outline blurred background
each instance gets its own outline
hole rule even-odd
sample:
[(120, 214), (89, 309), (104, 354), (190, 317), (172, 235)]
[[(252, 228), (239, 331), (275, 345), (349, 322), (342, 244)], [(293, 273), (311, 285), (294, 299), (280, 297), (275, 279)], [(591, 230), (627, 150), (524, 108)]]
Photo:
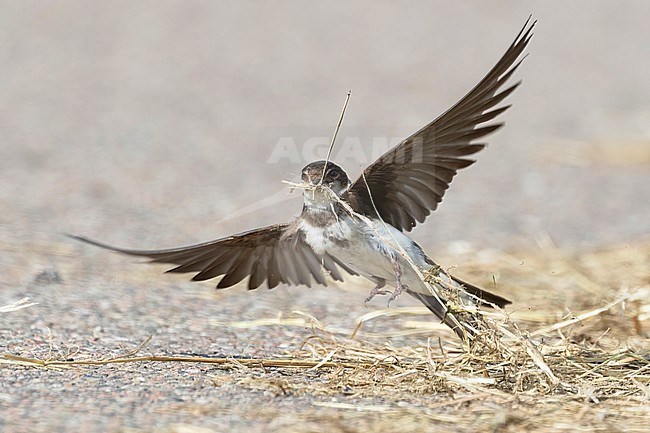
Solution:
[[(601, 1), (493, 2), (332, 2), (307, 5), (303, 2), (259, 2), (146, 1), (136, 2), (1, 2), (0, 21), (0, 240), (9, 252), (29, 246), (46, 252), (51, 244), (71, 243), (61, 233), (83, 234), (118, 245), (140, 248), (163, 248), (207, 240), (287, 219), (302, 208), (299, 193), (290, 194), (282, 179), (295, 180), (303, 165), (322, 152), (337, 120), (347, 90), (353, 93), (339, 141), (339, 161), (354, 178), (373, 159), (373, 149), (407, 136), (439, 115), (472, 88), (501, 56), (531, 13), (539, 20), (528, 56), (516, 75), (524, 84), (506, 101), (514, 106), (502, 118), (507, 126), (488, 138), (489, 147), (477, 155), (478, 163), (458, 174), (437, 213), (414, 231), (414, 238), (433, 255), (441, 248), (528, 248), (544, 238), (562, 247), (576, 250), (636, 240), (650, 233), (650, 31), (650, 4), (643, 1), (619, 3)], [(295, 152), (273, 154), (278, 148)]]

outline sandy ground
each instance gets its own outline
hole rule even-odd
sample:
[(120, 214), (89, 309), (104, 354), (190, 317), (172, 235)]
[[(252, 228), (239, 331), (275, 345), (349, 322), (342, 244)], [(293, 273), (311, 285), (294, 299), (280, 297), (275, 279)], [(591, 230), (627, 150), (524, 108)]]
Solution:
[[(523, 262), (550, 244), (565, 252), (587, 252), (615, 246), (622, 250), (639, 248), (650, 233), (650, 79), (648, 3), (564, 2), (481, 2), (339, 3), (306, 7), (303, 3), (103, 2), (0, 2), (0, 265), (0, 306), (27, 296), (39, 305), (0, 316), (0, 352), (55, 359), (110, 356), (127, 353), (153, 335), (145, 353), (248, 357), (265, 357), (296, 349), (312, 334), (308, 326), (235, 327), (230, 324), (302, 311), (333, 327), (352, 331), (356, 318), (383, 305), (383, 300), (364, 308), (367, 285), (361, 281), (325, 289), (286, 288), (248, 293), (243, 289), (215, 292), (210, 284), (189, 284), (183, 276), (160, 275), (164, 268), (140, 266), (129, 259), (79, 245), (62, 236), (69, 231), (123, 246), (153, 248), (188, 244), (283, 220), (300, 210), (300, 198), (288, 195), (280, 180), (294, 179), (302, 166), (323, 151), (322, 138), (330, 135), (347, 89), (354, 91), (335, 158), (354, 176), (371, 160), (374, 147), (406, 136), (442, 112), (475, 84), (503, 52), (531, 12), (540, 20), (527, 58), (517, 75), (525, 82), (510, 99), (514, 107), (504, 116), (508, 126), (489, 138), (490, 147), (478, 156), (479, 162), (458, 176), (436, 215), (413, 234), (430, 255), (487, 285), (496, 277), (519, 307), (530, 308), (526, 295), (489, 265), (464, 269), (462, 260), (508, 250)], [(321, 403), (346, 402), (346, 395), (286, 394), (278, 383), (293, 372), (284, 370), (246, 372), (205, 365), (144, 363), (139, 365), (46, 369), (0, 364), (0, 428), (6, 431), (84, 430), (89, 431), (160, 430), (164, 431), (245, 429), (252, 431), (381, 431), (380, 418), (413, 430), (438, 425), (428, 413), (450, 396), (432, 393), (401, 400), (386, 394), (360, 397), (353, 403), (370, 408), (364, 411), (339, 410)], [(579, 292), (550, 302), (560, 317), (593, 294)], [(387, 337), (386, 344), (425, 346), (427, 335), (416, 338)], [(265, 387), (247, 386), (229, 377), (265, 377)], [(330, 379), (316, 372), (292, 377), (307, 384)], [(399, 321), (373, 324), (372, 332), (390, 331)], [(615, 298), (621, 285), (611, 285), (611, 296), (602, 294), (592, 305)], [(627, 270), (615, 259), (609, 271), (620, 272), (623, 281)], [(442, 328), (432, 331), (431, 337), (454, 338)], [(278, 153), (288, 142), (296, 144), (295, 153)], [(504, 408), (497, 403), (488, 415), (496, 419)], [(553, 276), (553, 269), (537, 269), (538, 275)], [(377, 416), (372, 407), (389, 408)], [(397, 306), (415, 305), (403, 298)]]

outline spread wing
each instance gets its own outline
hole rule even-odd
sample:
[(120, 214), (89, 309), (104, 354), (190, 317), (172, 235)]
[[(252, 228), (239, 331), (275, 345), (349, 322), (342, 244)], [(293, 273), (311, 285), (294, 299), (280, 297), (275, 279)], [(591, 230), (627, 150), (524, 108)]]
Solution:
[(179, 265), (167, 272), (185, 273), (192, 272), (197, 274), (191, 280), (200, 281), (223, 276), (216, 288), (226, 288), (232, 286), (249, 276), (248, 289), (256, 289), (266, 281), (268, 287), (272, 288), (281, 283), (311, 286), (312, 281), (325, 286), (327, 274), (341, 282), (343, 278), (340, 268), (352, 275), (356, 273), (330, 255), (319, 256), (304, 240), (304, 235), (291, 224), (278, 224), (199, 244), (177, 248), (161, 250), (137, 250), (117, 248), (79, 236), (70, 236), (76, 239), (100, 247), (125, 254), (150, 258), (152, 263), (169, 263)]
[(409, 231), (419, 222), (423, 222), (428, 215), (437, 208), (457, 171), (472, 164), (474, 160), (466, 158), (482, 149), (486, 144), (473, 142), (500, 128), (504, 123), (487, 123), (508, 109), (509, 105), (493, 108), (513, 92), (520, 82), (501, 90), (523, 59), (517, 61), (529, 42), (535, 22), (529, 25), (530, 18), (502, 57), (483, 79), (467, 94), (445, 113), (390, 150), (364, 170), (363, 174), (349, 188), (344, 197), (356, 211), (367, 216), (376, 217), (377, 213), (386, 222), (401, 230)]

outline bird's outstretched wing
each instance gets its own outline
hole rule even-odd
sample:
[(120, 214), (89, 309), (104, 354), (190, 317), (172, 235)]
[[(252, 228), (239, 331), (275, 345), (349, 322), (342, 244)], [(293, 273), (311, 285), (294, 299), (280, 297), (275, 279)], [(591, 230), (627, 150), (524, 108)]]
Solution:
[(472, 164), (474, 160), (466, 158), (486, 147), (484, 143), (475, 143), (474, 140), (484, 137), (501, 127), (502, 123), (487, 123), (508, 109), (509, 105), (493, 108), (509, 96), (520, 83), (516, 83), (505, 89), (501, 90), (523, 59), (519, 60), (531, 37), (536, 22), (530, 23), (530, 18), (500, 60), (478, 84), (449, 110), (386, 153), (364, 170), (363, 174), (353, 183), (343, 197), (356, 211), (367, 216), (377, 217), (377, 212), (384, 221), (401, 230), (409, 231), (419, 222), (423, 222), (428, 215), (437, 208), (457, 171)]
[(304, 240), (302, 232), (290, 224), (278, 224), (199, 244), (177, 248), (161, 250), (137, 250), (118, 248), (79, 236), (71, 235), (75, 239), (100, 247), (125, 254), (150, 258), (152, 263), (169, 263), (179, 265), (166, 272), (187, 273), (192, 272), (197, 274), (191, 279), (201, 281), (223, 276), (216, 288), (226, 288), (232, 286), (249, 276), (248, 289), (256, 289), (266, 281), (268, 287), (272, 288), (282, 283), (311, 286), (312, 282), (325, 285), (327, 274), (339, 281), (343, 280), (341, 269), (352, 275), (357, 274), (333, 257), (328, 255), (319, 256)]

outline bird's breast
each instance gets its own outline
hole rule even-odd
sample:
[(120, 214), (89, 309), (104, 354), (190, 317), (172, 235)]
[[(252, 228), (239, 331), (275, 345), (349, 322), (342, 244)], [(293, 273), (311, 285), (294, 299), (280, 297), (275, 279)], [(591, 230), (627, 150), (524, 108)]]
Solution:
[(306, 219), (301, 222), (300, 227), (304, 234), (306, 243), (310, 245), (314, 251), (318, 254), (330, 253), (335, 250), (349, 248), (351, 243), (355, 240), (354, 227), (341, 219), (334, 218), (322, 224)]
[(384, 277), (393, 273), (390, 257), (396, 258), (403, 266), (409, 266), (401, 256), (404, 251), (417, 266), (423, 269), (428, 268), (426, 257), (421, 249), (413, 240), (397, 229), (380, 221), (371, 221), (370, 225), (366, 222), (345, 214), (339, 215), (323, 224), (314, 219), (306, 218), (301, 222), (301, 229), (305, 236), (305, 240), (317, 254), (330, 254), (364, 276), (374, 275)]

